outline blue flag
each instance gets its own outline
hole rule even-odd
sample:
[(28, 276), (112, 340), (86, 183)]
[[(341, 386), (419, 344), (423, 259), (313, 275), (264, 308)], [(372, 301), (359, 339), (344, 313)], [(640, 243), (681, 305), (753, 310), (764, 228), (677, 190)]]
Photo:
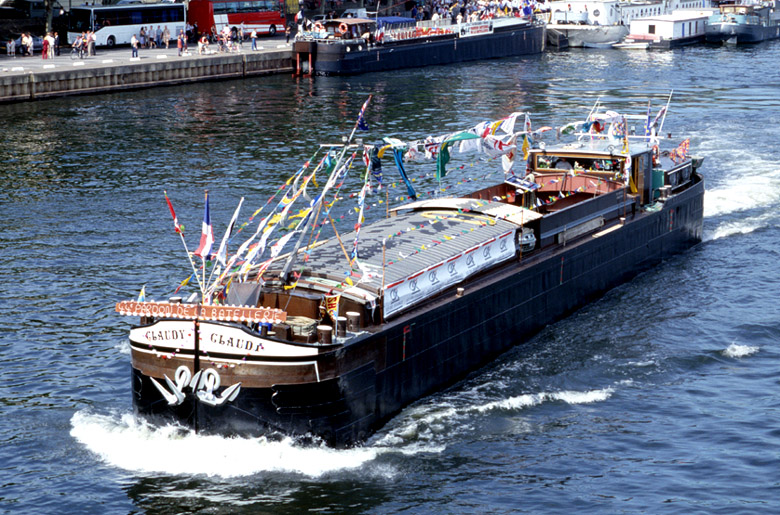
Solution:
[(393, 148), (393, 155), (396, 165), (401, 176), (407, 187), (408, 196), (413, 200), (417, 199), (416, 193), (406, 173), (403, 163), (403, 148)]
[(358, 116), (357, 127), (360, 130), (366, 131), (370, 129), (369, 128), (367, 123), (364, 117), (364, 114), (368, 104), (371, 100), (371, 96), (364, 102), (364, 103), (360, 111)]

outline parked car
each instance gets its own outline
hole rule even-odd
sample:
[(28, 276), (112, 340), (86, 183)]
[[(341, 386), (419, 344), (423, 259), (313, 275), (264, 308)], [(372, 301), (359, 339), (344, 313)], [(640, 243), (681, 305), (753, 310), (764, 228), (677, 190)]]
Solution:
[[(43, 38), (38, 36), (33, 36), (33, 48), (34, 52), (41, 53), (43, 46)], [(27, 50), (22, 48), (21, 36), (15, 40), (16, 46), (16, 55), (21, 55)]]

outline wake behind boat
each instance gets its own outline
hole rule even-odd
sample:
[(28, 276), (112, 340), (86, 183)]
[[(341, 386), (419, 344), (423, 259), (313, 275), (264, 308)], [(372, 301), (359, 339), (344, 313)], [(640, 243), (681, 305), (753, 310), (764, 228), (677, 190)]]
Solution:
[[(543, 328), (666, 258), (701, 241), (704, 185), (698, 169), (702, 160), (688, 157), (688, 141), (665, 149), (660, 135), (669, 103), (656, 114), (624, 115), (595, 106), (587, 118), (554, 130), (547, 126), (533, 130), (528, 114), (519, 113), (461, 131), (409, 141), (386, 137), (379, 146), (346, 143), (322, 146), (241, 229), (250, 235), (232, 255), (226, 251), (240, 210), (240, 203), (216, 252), (207, 203), (200, 245), (189, 257), (200, 261), (185, 282), (199, 285), (186, 303), (177, 296), (158, 303), (144, 299), (118, 302), (117, 312), (141, 318), (130, 331), (133, 403), (137, 414), (221, 434), (261, 435), (274, 431), (296, 435), (316, 435), (335, 447), (359, 443), (409, 403), (454, 382)], [(405, 170), (413, 160), (431, 160), (439, 180), (445, 180), (452, 152), (486, 155), (504, 168), (504, 180), (459, 197), (421, 196)], [(380, 219), (364, 224), (372, 188), (389, 182), (381, 170), (382, 160), (394, 162), (411, 202), (385, 211)], [(348, 195), (340, 191), (362, 152), (367, 167), (359, 193)], [(345, 234), (337, 232), (333, 218), (353, 217), (355, 230)], [(547, 145), (542, 139), (554, 134), (572, 141)], [(186, 242), (170, 200), (175, 229)], [(365, 127), (364, 105), (355, 127)], [(339, 208), (352, 197), (358, 205), (350, 205)], [(630, 124), (643, 125), (639, 135)]]

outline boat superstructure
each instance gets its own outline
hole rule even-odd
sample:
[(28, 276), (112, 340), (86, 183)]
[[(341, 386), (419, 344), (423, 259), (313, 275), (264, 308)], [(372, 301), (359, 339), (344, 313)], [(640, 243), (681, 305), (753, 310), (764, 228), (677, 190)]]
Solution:
[(628, 1), (616, 0), (599, 1), (577, 0), (556, 0), (549, 3), (550, 20), (546, 28), (560, 32), (567, 37), (571, 47), (607, 48), (629, 35), (629, 28), (631, 21), (640, 18), (669, 14), (676, 10), (686, 9), (705, 8), (709, 6), (709, 0), (673, 0), (669, 1), (641, 0)]
[(777, 0), (745, 0), (732, 3), (724, 3), (720, 4), (718, 13), (714, 14), (709, 18), (706, 33), (706, 40), (710, 43), (740, 44), (753, 43), (780, 38), (780, 13)]
[(691, 9), (672, 12), (674, 13), (633, 19), (630, 24), (630, 33), (619, 43), (611, 45), (616, 48), (667, 49), (700, 43), (704, 41), (707, 21), (711, 14), (711, 10), (700, 10)]

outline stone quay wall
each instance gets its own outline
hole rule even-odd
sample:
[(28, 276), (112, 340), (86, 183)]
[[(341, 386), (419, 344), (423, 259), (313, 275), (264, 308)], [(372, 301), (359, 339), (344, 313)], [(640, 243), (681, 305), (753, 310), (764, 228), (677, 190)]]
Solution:
[(66, 69), (35, 71), (0, 76), (0, 103), (27, 101), (71, 95), (99, 93), (205, 81), (247, 77), (280, 73), (293, 73), (292, 51), (287, 50), (247, 54), (202, 56), (186, 59), (167, 58), (116, 65), (104, 64), (96, 67), (76, 66)]

